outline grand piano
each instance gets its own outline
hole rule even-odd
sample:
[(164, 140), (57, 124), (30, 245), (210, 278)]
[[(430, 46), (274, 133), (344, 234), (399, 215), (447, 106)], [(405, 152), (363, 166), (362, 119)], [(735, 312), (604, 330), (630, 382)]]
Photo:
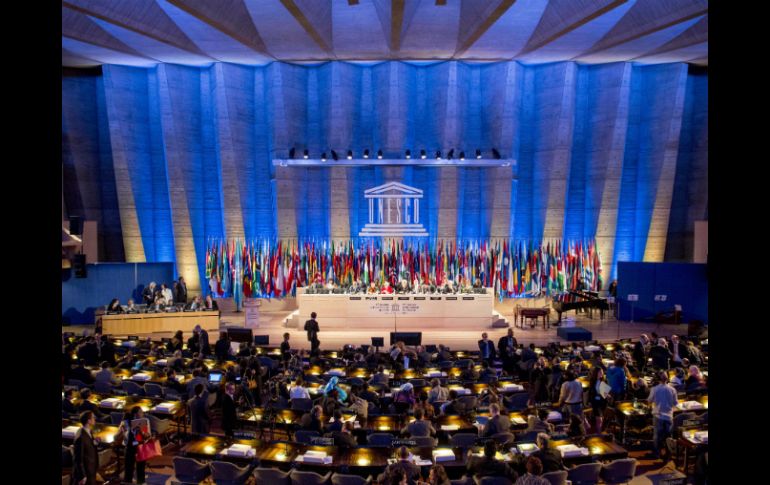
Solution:
[(593, 310), (597, 308), (600, 312), (600, 318), (603, 319), (605, 310), (609, 310), (609, 306), (606, 298), (600, 298), (598, 292), (590, 291), (572, 291), (555, 296), (552, 302), (552, 308), (558, 313), (559, 317), (557, 325), (561, 324), (562, 313), (571, 310), (588, 310), (589, 318), (593, 318)]

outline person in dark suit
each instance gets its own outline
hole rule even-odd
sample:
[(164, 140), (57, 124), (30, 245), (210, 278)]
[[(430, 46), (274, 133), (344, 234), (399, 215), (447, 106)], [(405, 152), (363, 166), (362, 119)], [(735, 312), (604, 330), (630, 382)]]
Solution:
[(124, 483), (132, 483), (134, 476), (134, 472), (136, 472), (136, 481), (139, 485), (145, 483), (145, 479), (146, 461), (141, 461), (137, 460), (138, 445), (147, 441), (151, 436), (148, 434), (150, 430), (142, 430), (140, 426), (131, 426), (134, 420), (141, 419), (145, 417), (142, 409), (138, 406), (134, 406), (130, 411), (125, 413), (123, 420), (120, 425), (119, 432), (124, 437), (125, 453), (125, 460)]
[(148, 286), (144, 288), (142, 292), (142, 296), (144, 304), (149, 306), (153, 304), (155, 300), (156, 283), (151, 281)]
[(217, 302), (213, 299), (213, 298), (210, 293), (209, 295), (207, 295), (203, 304), (203, 308), (204, 310), (213, 311), (217, 311), (219, 310)]
[(320, 417), (322, 413), (322, 407), (316, 404), (309, 413), (305, 413), (300, 420), (300, 429), (313, 431), (317, 431), (320, 435), (323, 431), (323, 426), (320, 420)]
[(186, 304), (185, 309), (186, 310), (192, 310), (194, 311), (201, 310), (202, 306), (200, 299), (198, 295), (194, 296), (190, 303)]
[(186, 284), (183, 277), (180, 276), (175, 289), (174, 302), (177, 303), (187, 303), (187, 289)]
[(333, 438), (335, 446), (342, 448), (358, 447), (357, 439), (352, 434), (354, 427), (354, 422), (345, 422), (342, 426), (341, 430), (328, 433), (329, 437)]
[(318, 323), (316, 320), (317, 315), (316, 312), (311, 312), (311, 319), (306, 321), (304, 328), (307, 333), (307, 338), (311, 345), (311, 352), (316, 350), (320, 344), (320, 342), (318, 339), (318, 334), (320, 331)]
[(385, 370), (384, 365), (379, 365), (375, 374), (374, 373), (367, 383), (372, 386), (378, 386), (387, 391), (389, 388), (389, 374)]
[(280, 351), (283, 361), (288, 361), (291, 357), (291, 350), (289, 340), (291, 335), (287, 332), (283, 334), (283, 340), (280, 346)]
[(229, 338), (226, 332), (220, 332), (220, 336), (219, 340), (215, 343), (215, 354), (218, 361), (221, 362), (225, 361), (230, 355), (231, 347)]
[(206, 330), (202, 329), (200, 325), (196, 325), (194, 329), (194, 334), (198, 335), (198, 350), (203, 356), (208, 355), (212, 352), (211, 351), (208, 334)]
[(124, 310), (120, 304), (120, 302), (118, 298), (114, 298), (109, 304), (107, 308), (107, 312), (110, 313), (124, 313)]
[(450, 351), (449, 348), (442, 344), (439, 344), (438, 349), (438, 357), (437, 361), (440, 362), (450, 361), (452, 360), (452, 356)]
[(62, 412), (71, 415), (77, 414), (78, 410), (71, 401), (74, 397), (74, 390), (69, 389), (64, 392), (64, 396), (62, 399)]
[(333, 422), (329, 423), (325, 428), (325, 433), (331, 433), (335, 432), (342, 431), (343, 426), (342, 411), (338, 408), (333, 411)]
[(197, 383), (194, 389), (195, 396), (188, 401), (191, 417), (191, 432), (197, 434), (205, 434), (209, 432), (210, 426), (210, 415), (208, 407), (208, 395), (203, 384)]
[(415, 420), (411, 423), (410, 423), (401, 430), (401, 433), (405, 435), (407, 434), (411, 437), (427, 437), (436, 435), (436, 431), (431, 422), (423, 419), (424, 415), (423, 411), (417, 408), (414, 412), (414, 416)]
[(73, 445), (74, 456), (73, 471), (73, 478), (72, 483), (78, 485), (96, 485), (96, 478), (98, 466), (98, 457), (97, 444), (92, 434), (96, 421), (94, 414), (90, 411), (86, 411), (80, 416), (80, 420), (82, 427)]
[(78, 358), (84, 360), (85, 365), (96, 365), (100, 362), (99, 357), (99, 347), (98, 347), (94, 337), (89, 336), (83, 344), (78, 348), (77, 353)]
[(469, 473), (478, 481), (484, 477), (504, 477), (510, 479), (512, 482), (516, 480), (516, 473), (503, 461), (497, 460), (495, 456), (498, 449), (494, 440), (488, 440), (484, 446), (484, 456), (478, 457), (472, 455), (472, 450), (468, 450), (469, 456), (466, 467)]
[(503, 364), (503, 368), (509, 375), (513, 375), (516, 371), (516, 364), (518, 360), (518, 356), (516, 353), (518, 343), (514, 335), (513, 328), (508, 327), (507, 335), (502, 337), (498, 341), (498, 352), (501, 358)]
[(90, 370), (85, 368), (86, 362), (84, 359), (80, 359), (77, 367), (71, 370), (70, 374), (70, 378), (79, 380), (86, 384), (92, 384), (95, 380)]
[(531, 454), (530, 456), (535, 456), (542, 462), (543, 468), (543, 473), (548, 473), (565, 469), (562, 459), (561, 453), (557, 450), (549, 447), (550, 439), (549, 435), (544, 433), (539, 433), (536, 440), (539, 450)]
[(478, 341), (478, 345), (480, 350), (480, 358), (486, 361), (491, 365), (495, 358), (495, 347), (493, 342), (488, 339), (488, 335), (485, 331), (482, 334), (482, 339)]
[(485, 426), (481, 436), (484, 437), (490, 437), (496, 434), (510, 432), (511, 422), (508, 416), (502, 415), (500, 413), (500, 407), (498, 403), (493, 403), (489, 406), (490, 418)]
[(652, 360), (653, 366), (657, 369), (669, 369), (669, 364), (673, 356), (669, 349), (665, 338), (659, 338), (656, 345), (652, 346), (649, 352), (649, 356)]
[(99, 352), (99, 358), (103, 361), (107, 361), (112, 368), (116, 365), (116, 352), (114, 344), (111, 339), (107, 336), (103, 336), (99, 339), (101, 340), (101, 344)]
[(228, 382), (225, 387), (225, 393), (222, 399), (222, 428), (226, 437), (232, 438), (234, 435), (234, 431), (237, 421), (237, 415), (236, 410), (237, 406), (235, 402), (235, 386), (233, 382)]
[(642, 373), (647, 363), (647, 355), (649, 351), (649, 339), (646, 334), (642, 334), (639, 341), (635, 343), (633, 351), (633, 356), (636, 366), (636, 370)]
[(397, 485), (401, 483), (405, 476), (409, 485), (414, 485), (420, 478), (420, 468), (409, 460), (410, 453), (406, 446), (401, 446), (398, 451), (399, 460), (388, 466), (383, 474), (378, 478), (378, 482), (382, 484)]

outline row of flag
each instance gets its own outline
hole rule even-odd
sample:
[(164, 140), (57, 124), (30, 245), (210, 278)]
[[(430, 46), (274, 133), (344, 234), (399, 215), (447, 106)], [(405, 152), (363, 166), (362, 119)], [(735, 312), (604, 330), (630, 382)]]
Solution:
[(340, 241), (314, 240), (301, 241), (295, 240), (210, 240), (206, 252), (206, 275), (211, 293), (219, 297), (233, 296), (239, 308), (243, 297), (283, 297), (296, 294), (296, 289), (320, 280), (344, 286), (358, 280), (367, 286), (372, 280), (380, 284), (387, 280), (394, 286), (402, 279), (412, 283), (444, 285), (447, 281), (470, 286), (478, 279), (486, 287), (493, 287), (497, 298), (550, 295), (576, 289), (595, 291), (602, 288), (601, 260), (594, 240), (570, 241), (553, 240), (539, 241), (517, 241), (507, 240), (406, 242), (401, 240), (383, 238)]

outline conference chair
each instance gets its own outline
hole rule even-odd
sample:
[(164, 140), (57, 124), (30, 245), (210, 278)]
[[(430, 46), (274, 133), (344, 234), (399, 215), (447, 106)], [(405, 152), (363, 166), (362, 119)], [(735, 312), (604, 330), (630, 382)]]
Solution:
[(94, 391), (98, 393), (105, 394), (111, 394), (114, 390), (112, 385), (108, 382), (104, 381), (94, 382)]
[(426, 382), (425, 379), (419, 378), (415, 378), (417, 379), (412, 379), (408, 381), (411, 385), (412, 384), (415, 389), (415, 392), (418, 388), (422, 388), (426, 386)]
[(600, 463), (585, 463), (577, 466), (569, 470), (568, 473), (567, 479), (571, 481), (573, 485), (596, 485), (599, 481), (602, 464)]
[(82, 381), (78, 379), (68, 379), (68, 385), (70, 386), (77, 387), (78, 391), (84, 388), (88, 388), (89, 386)]
[(392, 440), (395, 439), (393, 435), (389, 433), (373, 433), (367, 436), (367, 445), (374, 447), (391, 447)]
[(194, 459), (178, 456), (173, 457), (174, 474), (171, 479), (171, 484), (177, 483), (184, 485), (197, 485), (212, 473), (207, 464)]
[(469, 448), (474, 446), (478, 437), (475, 433), (457, 433), (450, 437), (449, 443), (452, 447)]
[(637, 464), (637, 460), (633, 458), (628, 458), (624, 459), (618, 459), (606, 465), (603, 465), (600, 476), (605, 483), (609, 485), (615, 485), (624, 484), (630, 482), (634, 477)]
[(257, 467), (253, 471), (253, 475), (255, 478), (257, 484), (286, 485), (291, 485), (290, 472), (284, 472), (278, 469)]
[(474, 482), (472, 478), (467, 476), (468, 475), (463, 475), (462, 477), (458, 479), (450, 480), (450, 484), (453, 485), (472, 485), (475, 483)]
[(144, 396), (145, 394), (144, 390), (142, 386), (132, 381), (128, 380), (124, 380), (122, 383), (122, 387), (129, 395), (136, 396)]
[(521, 442), (535, 442), (537, 437), (538, 431), (532, 431), (528, 432), (523, 432), (516, 435), (516, 441)]
[(433, 447), (437, 446), (438, 439), (434, 438), (427, 436), (429, 437), (413, 437), (409, 439), (415, 441), (417, 447)]
[(145, 416), (149, 419), (151, 430), (159, 436), (165, 435), (169, 431), (171, 427), (171, 419), (162, 419), (152, 414), (149, 413)]
[(567, 485), (567, 479), (568, 473), (564, 470), (558, 470), (560, 471), (555, 471), (547, 473), (541, 475), (542, 478), (549, 481), (551, 485)]
[(291, 485), (324, 485), (328, 483), (333, 472), (328, 472), (325, 476), (314, 472), (294, 470), (290, 473)]
[(529, 396), (528, 392), (518, 392), (520, 393), (515, 393), (510, 396), (503, 397), (503, 403), (506, 409), (513, 411), (522, 411), (528, 408)]
[(295, 430), (294, 441), (298, 443), (310, 444), (312, 439), (320, 436), (317, 431), (305, 430)]
[(147, 397), (154, 397), (163, 398), (164, 396), (163, 391), (163, 387), (160, 385), (152, 383), (144, 383), (144, 390)]
[(508, 443), (513, 443), (515, 440), (514, 434), (510, 432), (503, 432), (497, 433), (490, 437), (495, 440), (499, 445), (504, 445)]
[(249, 465), (241, 467), (229, 462), (213, 461), (210, 463), (212, 479), (216, 485), (240, 485), (245, 484), (250, 477), (251, 468)]
[(164, 392), (166, 400), (170, 400), (177, 401), (181, 400), (181, 395), (175, 390), (170, 388), (166, 388)]
[(357, 475), (350, 475), (346, 474), (334, 473), (331, 478), (332, 485), (371, 485), (373, 478), (370, 474), (366, 479)]
[(74, 461), (73, 451), (71, 447), (62, 445), (61, 448), (61, 468), (68, 468), (73, 466), (73, 459)]

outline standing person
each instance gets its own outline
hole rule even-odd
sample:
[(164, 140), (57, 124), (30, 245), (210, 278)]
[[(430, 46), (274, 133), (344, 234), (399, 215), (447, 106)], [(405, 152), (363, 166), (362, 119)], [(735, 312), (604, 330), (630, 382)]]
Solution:
[(565, 382), (562, 384), (558, 403), (556, 407), (563, 407), (562, 412), (565, 418), (572, 414), (576, 414), (583, 417), (583, 392), (581, 383), (577, 381), (575, 373), (571, 371), (567, 371), (564, 375)]
[(164, 300), (164, 304), (167, 305), (173, 305), (174, 301), (174, 295), (171, 289), (166, 286), (167, 285), (163, 284), (161, 286), (161, 295)]
[(604, 376), (604, 371), (599, 367), (593, 367), (590, 372), (588, 395), (589, 402), (592, 409), (592, 415), (594, 422), (594, 429), (595, 433), (600, 433), (602, 429), (603, 416), (607, 406), (607, 401), (605, 396), (600, 391)]
[(132, 421), (144, 418), (143, 410), (138, 406), (134, 406), (129, 412), (125, 413), (123, 420), (120, 425), (119, 432), (124, 438), (125, 454), (125, 468), (124, 481), (132, 484), (135, 469), (137, 484), (145, 484), (145, 472), (146, 462), (137, 460), (136, 458), (138, 445), (147, 441), (151, 437), (144, 433), (150, 430), (142, 430), (140, 425), (132, 425)]
[(644, 372), (644, 369), (647, 363), (647, 355), (649, 351), (649, 338), (646, 334), (642, 334), (639, 341), (636, 342), (633, 351), (633, 357), (636, 365), (636, 369), (639, 373)]
[(80, 420), (82, 427), (73, 445), (74, 457), (73, 484), (82, 485), (96, 485), (96, 478), (98, 466), (98, 452), (96, 447), (97, 443), (93, 435), (93, 427), (95, 426), (96, 420), (94, 413), (90, 411), (86, 411), (80, 416)]
[(233, 382), (228, 382), (225, 387), (225, 394), (222, 401), (222, 428), (226, 437), (232, 438), (234, 435), (234, 429), (237, 421), (235, 395), (235, 386)]
[(283, 340), (280, 346), (280, 350), (283, 362), (287, 362), (291, 357), (291, 352), (289, 340), (291, 335), (287, 332), (283, 334)]
[(312, 311), (310, 320), (306, 321), (304, 328), (307, 333), (307, 338), (311, 345), (311, 353), (316, 351), (320, 345), (320, 341), (318, 339), (318, 332), (320, 331), (318, 322), (316, 321), (317, 313)]
[(155, 302), (155, 296), (156, 284), (153, 280), (148, 286), (143, 289), (142, 294), (143, 301), (145, 305), (150, 306)]
[(650, 389), (650, 393), (647, 399), (652, 405), (652, 411), (654, 431), (653, 433), (654, 447), (653, 454), (657, 457), (659, 457), (660, 450), (665, 448), (665, 439), (670, 436), (673, 422), (673, 410), (677, 403), (677, 392), (668, 382), (668, 374), (666, 370), (660, 370), (657, 374), (659, 383)]
[(608, 383), (611, 387), (611, 393), (614, 401), (620, 401), (625, 399), (628, 374), (626, 358), (620, 357), (615, 360), (614, 366), (610, 366), (606, 373)]
[(219, 340), (215, 343), (215, 353), (216, 357), (219, 362), (224, 362), (229, 356), (231, 352), (231, 348), (229, 336), (226, 332), (220, 332), (220, 336)]
[(498, 348), (503, 364), (503, 369), (510, 375), (514, 374), (518, 357), (516, 350), (518, 343), (514, 335), (513, 328), (509, 327), (506, 336), (501, 337), (498, 342)]
[(187, 304), (187, 289), (186, 284), (183, 277), (179, 276), (176, 288), (175, 301), (176, 303), (180, 303)]
[(188, 401), (191, 417), (191, 432), (197, 434), (205, 434), (209, 432), (210, 424), (210, 416), (208, 408), (208, 394), (205, 390), (205, 386), (201, 383), (195, 384), (194, 392), (195, 396)]
[(194, 328), (194, 334), (196, 334), (198, 338), (198, 347), (199, 351), (203, 356), (211, 354), (208, 332), (199, 325)]
[(478, 341), (478, 345), (480, 350), (480, 357), (491, 365), (495, 358), (495, 347), (493, 342), (488, 339), (488, 335), (486, 332), (482, 332), (482, 339)]

